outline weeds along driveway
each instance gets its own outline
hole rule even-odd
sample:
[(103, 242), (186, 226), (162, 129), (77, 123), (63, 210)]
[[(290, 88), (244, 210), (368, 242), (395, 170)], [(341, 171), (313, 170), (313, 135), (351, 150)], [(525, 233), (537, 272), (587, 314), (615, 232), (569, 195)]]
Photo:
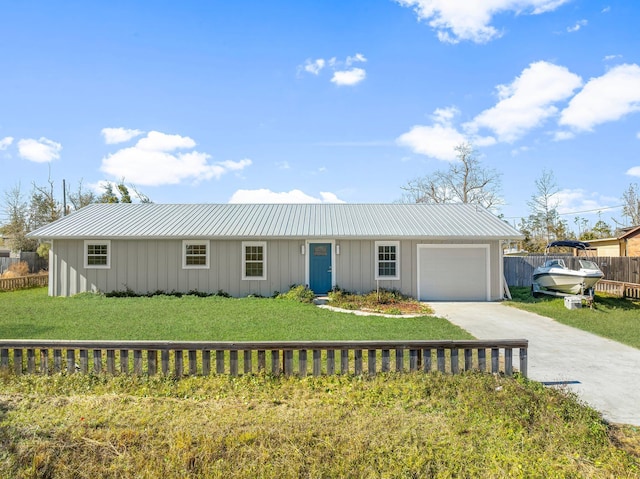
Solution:
[(525, 338), (529, 340), (528, 359), (528, 374), (531, 379), (550, 385), (564, 387), (576, 393), (581, 400), (602, 413), (605, 419), (611, 422), (640, 425), (640, 350), (559, 323), (549, 318), (507, 306), (501, 303), (435, 303), (430, 303), (436, 314), (463, 328), (479, 339)]

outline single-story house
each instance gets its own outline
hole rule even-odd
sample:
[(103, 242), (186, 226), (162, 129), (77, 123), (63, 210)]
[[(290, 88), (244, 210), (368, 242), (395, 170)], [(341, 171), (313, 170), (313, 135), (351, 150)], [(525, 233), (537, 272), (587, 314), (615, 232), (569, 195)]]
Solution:
[(129, 289), (135, 292), (176, 291), (225, 292), (238, 298), (252, 294), (270, 296), (276, 291), (286, 292), (293, 284), (305, 284), (318, 295), (337, 287), (354, 292), (368, 292), (378, 287), (398, 290), (421, 300), (499, 300), (503, 298), (503, 273), (502, 240), (522, 239), (522, 235), (508, 224), (481, 207), (461, 204), (435, 205), (413, 204), (93, 204), (31, 233), (31, 237), (50, 242), (49, 295), (67, 296), (86, 291), (108, 292)]
[(615, 237), (593, 240), (589, 240), (590, 248), (596, 250), (599, 257), (640, 256), (640, 226), (634, 226), (621, 229), (619, 235)]

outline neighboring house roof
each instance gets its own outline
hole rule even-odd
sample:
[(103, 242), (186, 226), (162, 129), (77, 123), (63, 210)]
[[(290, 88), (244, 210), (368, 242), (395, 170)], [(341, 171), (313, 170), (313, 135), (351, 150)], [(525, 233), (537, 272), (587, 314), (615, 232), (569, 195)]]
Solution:
[(620, 229), (620, 235), (616, 237), (612, 237), (592, 240), (588, 240), (593, 246), (597, 246), (599, 244), (603, 244), (607, 242), (613, 242), (625, 239), (628, 239), (635, 236), (640, 233), (640, 226), (631, 226), (633, 227), (628, 227)]
[(481, 207), (465, 204), (430, 205), (418, 204), (94, 204), (32, 232), (28, 236), (44, 239), (109, 239), (128, 238), (145, 239), (164, 238), (266, 238), (412, 238), (519, 239), (523, 236), (507, 223)]

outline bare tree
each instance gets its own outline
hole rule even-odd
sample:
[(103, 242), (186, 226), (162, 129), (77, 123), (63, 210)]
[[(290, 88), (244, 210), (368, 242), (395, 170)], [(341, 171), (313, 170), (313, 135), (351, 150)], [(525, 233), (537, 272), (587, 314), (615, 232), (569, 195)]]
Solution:
[(631, 225), (635, 226), (640, 224), (640, 193), (638, 184), (632, 183), (622, 195), (623, 205), (622, 215), (629, 219)]
[(30, 231), (52, 222), (62, 217), (62, 205), (56, 200), (53, 180), (48, 178), (48, 186), (39, 186), (34, 183), (30, 200), (29, 211), (29, 222), (28, 227)]
[(499, 195), (501, 184), (500, 174), (492, 169), (483, 168), (477, 156), (477, 152), (470, 143), (463, 143), (455, 147), (457, 161), (451, 163), (447, 170), (439, 170), (430, 175), (411, 180), (400, 189), (405, 190), (403, 201), (409, 202), (435, 204), (452, 203), (476, 204), (489, 209), (495, 209), (504, 202)]
[(21, 251), (35, 251), (37, 244), (35, 240), (25, 237), (29, 230), (29, 205), (25, 200), (19, 184), (5, 192), (3, 206), (5, 217), (5, 222), (0, 231), (7, 241), (8, 245), (12, 251), (16, 252)]
[(93, 191), (89, 190), (83, 189), (83, 183), (82, 178), (78, 183), (78, 188), (74, 193), (67, 189), (67, 196), (74, 210), (78, 210), (83, 207), (93, 203), (97, 202), (97, 196)]
[(562, 238), (568, 238), (573, 235), (569, 232), (567, 221), (561, 219), (557, 209), (559, 204), (557, 197), (555, 196), (559, 190), (553, 172), (545, 169), (539, 178), (535, 180), (536, 192), (528, 203), (531, 210), (529, 217), (521, 219), (520, 229), (526, 237), (525, 241), (526, 247), (529, 251), (540, 251), (548, 243), (552, 240)]

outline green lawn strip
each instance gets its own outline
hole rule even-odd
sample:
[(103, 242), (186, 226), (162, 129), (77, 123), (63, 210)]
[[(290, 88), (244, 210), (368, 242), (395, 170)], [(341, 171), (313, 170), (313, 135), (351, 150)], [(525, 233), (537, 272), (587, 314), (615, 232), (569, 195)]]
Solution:
[(0, 338), (9, 339), (156, 340), (249, 341), (324, 340), (377, 340), (436, 339), (473, 339), (471, 335), (441, 318), (426, 316), (412, 318), (369, 316), (357, 316), (347, 313), (334, 312), (311, 305), (280, 299), (251, 298), (193, 297), (158, 296), (150, 298), (111, 298), (95, 295), (80, 295), (70, 298), (48, 297), (46, 287), (28, 290), (0, 293)]
[(513, 300), (504, 302), (508, 305), (549, 317), (561, 323), (611, 339), (636, 348), (640, 349), (640, 301), (617, 298), (599, 294), (596, 295), (593, 309), (585, 308), (570, 310), (564, 307), (564, 299), (548, 296), (533, 298), (528, 288), (515, 288), (511, 287)]
[(285, 477), (638, 477), (640, 470), (635, 450), (619, 446), (625, 440), (636, 441), (639, 433), (603, 423), (598, 413), (580, 403), (569, 393), (520, 378), (515, 380), (487, 374), (442, 375), (436, 374), (385, 374), (373, 378), (345, 376), (295, 378), (258, 376), (169, 379), (125, 376), (109, 377), (88, 375), (0, 376), (0, 458), (0, 477)]

